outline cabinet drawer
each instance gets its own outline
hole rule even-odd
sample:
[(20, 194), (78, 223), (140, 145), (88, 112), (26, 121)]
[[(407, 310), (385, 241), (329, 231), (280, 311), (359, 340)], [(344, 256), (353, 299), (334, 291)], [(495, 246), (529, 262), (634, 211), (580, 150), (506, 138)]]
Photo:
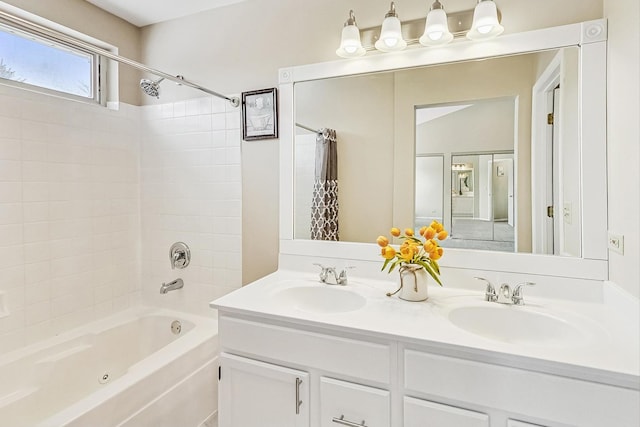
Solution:
[(489, 417), (485, 414), (428, 401), (408, 397), (404, 397), (404, 422), (403, 427), (422, 427), (427, 426), (450, 427), (489, 427)]
[(347, 425), (360, 425), (368, 427), (388, 427), (390, 423), (390, 391), (360, 385), (353, 383), (322, 377), (320, 383), (321, 427), (337, 427)]
[(385, 384), (389, 383), (390, 371), (390, 347), (387, 345), (355, 340), (255, 322), (226, 316), (219, 316), (219, 337), (222, 350), (227, 352), (254, 355), (261, 359), (269, 359), (327, 371)]
[(508, 410), (510, 414), (542, 420), (552, 420), (557, 423), (590, 427), (638, 425), (638, 415), (640, 411), (640, 391), (514, 368), (430, 354), (412, 350), (404, 350), (404, 386), (407, 391), (421, 393), (473, 404), (489, 408), (503, 408)]
[(507, 427), (545, 427), (538, 424), (533, 424), (520, 421), (513, 420), (508, 418), (507, 423)]

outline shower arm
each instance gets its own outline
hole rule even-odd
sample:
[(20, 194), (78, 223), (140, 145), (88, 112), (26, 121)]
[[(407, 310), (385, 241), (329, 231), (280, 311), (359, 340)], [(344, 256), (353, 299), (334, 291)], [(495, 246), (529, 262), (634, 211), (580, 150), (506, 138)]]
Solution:
[(219, 98), (229, 101), (233, 107), (237, 107), (241, 104), (239, 98), (235, 97), (229, 97), (211, 90), (189, 81), (180, 76), (175, 76), (147, 66), (143, 64), (125, 57), (115, 54), (105, 49), (100, 48), (86, 42), (71, 37), (59, 32), (31, 22), (0, 10), (0, 22), (4, 21), (50, 39), (81, 48), (92, 53), (97, 54), (132, 67), (158, 76), (182, 85), (194, 88)]

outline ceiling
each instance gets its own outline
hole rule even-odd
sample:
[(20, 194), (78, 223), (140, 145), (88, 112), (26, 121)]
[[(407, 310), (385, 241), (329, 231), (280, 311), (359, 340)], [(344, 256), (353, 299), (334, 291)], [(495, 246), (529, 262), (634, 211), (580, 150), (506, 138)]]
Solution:
[(139, 27), (182, 17), (204, 11), (232, 4), (241, 2), (246, 0), (185, 0), (181, 1), (171, 0), (85, 0), (98, 7), (124, 19), (129, 22)]

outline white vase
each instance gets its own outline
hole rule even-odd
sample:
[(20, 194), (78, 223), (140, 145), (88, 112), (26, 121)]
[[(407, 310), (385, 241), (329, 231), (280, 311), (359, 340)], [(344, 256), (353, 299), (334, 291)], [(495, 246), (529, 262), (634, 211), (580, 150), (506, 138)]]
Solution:
[(400, 286), (401, 286), (399, 298), (408, 301), (423, 301), (428, 299), (428, 274), (422, 266), (415, 264), (406, 264), (401, 267), (399, 272), (400, 278)]

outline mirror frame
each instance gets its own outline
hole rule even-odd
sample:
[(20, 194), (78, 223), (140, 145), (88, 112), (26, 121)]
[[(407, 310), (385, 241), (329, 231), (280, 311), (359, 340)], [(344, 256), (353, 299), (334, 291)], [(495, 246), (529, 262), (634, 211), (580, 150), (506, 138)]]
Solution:
[[(581, 140), (579, 144), (582, 167), (580, 171), (582, 226), (582, 258), (526, 253), (508, 253), (450, 248), (439, 264), (444, 267), (556, 276), (597, 280), (608, 280), (606, 133), (606, 51), (607, 23), (605, 19), (506, 35), (485, 42), (457, 41), (444, 47), (411, 49), (399, 53), (374, 55), (355, 59), (332, 61), (279, 69), (280, 97), (280, 255), (297, 255), (370, 261), (381, 261), (376, 243), (335, 242), (294, 239), (294, 163), (295, 125), (294, 86), (297, 82), (481, 59), (575, 46), (580, 47), (579, 66), (580, 88), (579, 110)], [(402, 207), (394, 206), (394, 215)], [(536, 167), (533, 157), (532, 169)], [(380, 230), (381, 235), (389, 230)], [(532, 187), (532, 198), (536, 191)]]

